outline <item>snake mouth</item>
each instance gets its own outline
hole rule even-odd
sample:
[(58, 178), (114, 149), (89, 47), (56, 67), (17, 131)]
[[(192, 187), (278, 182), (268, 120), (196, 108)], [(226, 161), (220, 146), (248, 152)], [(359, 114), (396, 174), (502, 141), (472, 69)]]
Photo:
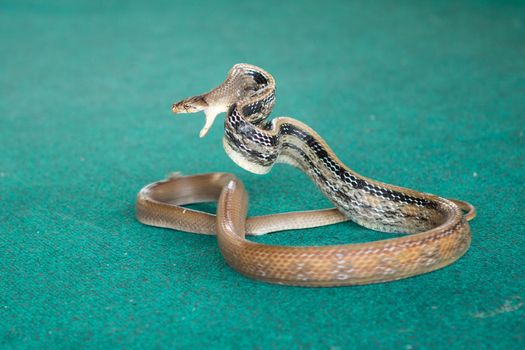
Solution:
[(178, 103), (172, 105), (172, 112), (176, 114), (180, 114), (193, 113), (198, 111), (190, 106), (181, 105)]
[(176, 114), (196, 113), (203, 110), (208, 107), (208, 106), (203, 99), (198, 99), (195, 97), (185, 99), (176, 103), (172, 104), (172, 112)]
[(220, 105), (210, 105), (207, 103), (204, 95), (200, 95), (185, 99), (176, 103), (172, 104), (172, 112), (176, 114), (184, 114), (195, 113), (200, 111), (204, 111), (206, 117), (204, 126), (200, 131), (199, 135), (201, 138), (206, 135), (213, 124), (217, 115), (222, 112), (226, 112), (226, 106)]

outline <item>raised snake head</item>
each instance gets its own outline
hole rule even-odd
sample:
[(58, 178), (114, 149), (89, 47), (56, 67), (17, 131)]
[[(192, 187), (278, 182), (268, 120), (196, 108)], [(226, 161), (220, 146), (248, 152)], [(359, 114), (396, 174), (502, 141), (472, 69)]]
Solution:
[(209, 107), (208, 103), (207, 103), (202, 95), (197, 95), (199, 96), (194, 96), (180, 101), (172, 105), (172, 109), (173, 113), (178, 114), (189, 113), (193, 113), (198, 112), (204, 110)]
[(207, 102), (205, 96), (210, 94), (206, 94), (204, 95), (200, 95), (188, 98), (178, 102), (172, 105), (172, 111), (176, 114), (193, 113), (201, 111), (205, 111), (206, 118), (205, 125), (201, 130), (199, 134), (201, 138), (205, 136), (209, 130), (218, 114), (226, 111), (227, 107), (226, 105), (219, 104), (211, 105)]
[(212, 125), (217, 115), (228, 110), (230, 106), (238, 101), (251, 97), (257, 94), (260, 90), (268, 85), (268, 79), (261, 74), (256, 72), (261, 68), (245, 64), (236, 64), (229, 72), (225, 81), (220, 85), (207, 93), (187, 98), (172, 105), (172, 110), (175, 114), (192, 113), (204, 111), (206, 118), (205, 126), (200, 131), (200, 137), (204, 137), (207, 133)]

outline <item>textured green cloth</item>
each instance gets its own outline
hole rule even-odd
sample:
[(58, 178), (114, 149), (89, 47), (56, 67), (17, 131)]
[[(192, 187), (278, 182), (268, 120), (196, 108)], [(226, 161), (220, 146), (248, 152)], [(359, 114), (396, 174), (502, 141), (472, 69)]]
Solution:
[[(20, 1), (0, 1), (0, 348), (145, 348), (338, 349), (512, 349), (525, 348), (525, 241), (523, 224), (525, 220), (525, 5), (508, 2), (470, 1), (457, 2), (381, 1), (354, 3), (324, 1), (296, 3), (267, 0), (238, 2)], [(250, 215), (330, 206), (301, 172), (280, 164), (265, 176), (252, 175), (235, 166), (221, 149), (222, 123), (220, 118), (205, 139), (198, 138), (204, 115), (172, 116), (169, 106), (178, 99), (203, 92), (221, 83), (230, 67), (239, 61), (259, 65), (273, 74), (278, 84), (275, 115), (290, 115), (307, 123), (320, 133), (347, 165), (359, 173), (382, 181), (472, 202), (478, 209), (478, 217), (472, 222), (473, 240), (471, 249), (460, 261), (442, 270), (397, 282), (367, 286), (318, 289), (278, 286), (249, 280), (226, 266), (214, 238), (141, 225), (134, 218), (134, 196), (143, 185), (161, 179), (173, 170), (188, 174), (218, 171), (234, 172), (244, 181), (251, 196)], [(294, 245), (329, 244), (375, 240), (389, 236), (346, 223), (326, 228), (282, 233), (255, 239), (260, 242)]]

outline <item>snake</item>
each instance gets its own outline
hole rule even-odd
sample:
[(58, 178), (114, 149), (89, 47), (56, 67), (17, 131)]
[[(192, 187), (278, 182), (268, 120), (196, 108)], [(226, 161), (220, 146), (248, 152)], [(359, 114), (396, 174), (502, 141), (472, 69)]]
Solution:
[[(253, 279), (277, 284), (312, 287), (349, 286), (394, 281), (434, 271), (453, 263), (466, 253), (471, 244), (471, 232), (468, 222), (476, 216), (476, 210), (470, 203), (383, 183), (361, 175), (343, 164), (324, 140), (311, 128), (298, 120), (288, 117), (268, 118), (275, 103), (275, 81), (271, 74), (256, 66), (248, 64), (236, 64), (230, 70), (225, 81), (217, 87), (206, 93), (184, 99), (172, 105), (172, 111), (177, 114), (203, 111), (207, 119), (200, 133), (200, 138), (206, 135), (218, 114), (225, 112), (223, 146), (226, 153), (239, 167), (256, 174), (267, 174), (276, 163), (285, 163), (303, 171), (335, 208), (274, 214), (247, 218), (248, 196), (243, 184), (235, 175), (228, 173), (213, 173), (185, 176), (176, 173), (163, 180), (152, 183), (141, 189), (136, 198), (136, 217), (140, 222), (149, 225), (202, 234), (216, 235), (219, 248), (227, 264), (240, 273)], [(371, 230), (399, 234), (390, 238), (361, 243), (307, 246), (271, 245), (247, 239), (247, 235), (260, 235), (272, 232), (322, 226), (348, 220)], [(216, 215), (190, 208), (189, 203), (217, 202)]]

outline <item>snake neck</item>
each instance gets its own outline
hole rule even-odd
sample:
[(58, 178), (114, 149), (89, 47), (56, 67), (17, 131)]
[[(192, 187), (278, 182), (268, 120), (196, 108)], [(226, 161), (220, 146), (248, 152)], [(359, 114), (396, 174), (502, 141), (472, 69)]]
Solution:
[(459, 225), (461, 217), (459, 208), (449, 201), (439, 197), (381, 183), (361, 176), (344, 165), (320, 136), (306, 125), (294, 119), (282, 117), (268, 121), (267, 119), (275, 102), (275, 83), (270, 74), (256, 67), (248, 66), (236, 72), (245, 78), (236, 80), (247, 82), (250, 87), (257, 86), (249, 95), (232, 102), (228, 109), (225, 121), (225, 132), (223, 143), (226, 152), (233, 161), (241, 167), (251, 172), (259, 174), (267, 173), (275, 163), (285, 163), (298, 168), (308, 175), (325, 196), (342, 212), (355, 222), (365, 227), (384, 232), (415, 233), (427, 230), (444, 224)]

